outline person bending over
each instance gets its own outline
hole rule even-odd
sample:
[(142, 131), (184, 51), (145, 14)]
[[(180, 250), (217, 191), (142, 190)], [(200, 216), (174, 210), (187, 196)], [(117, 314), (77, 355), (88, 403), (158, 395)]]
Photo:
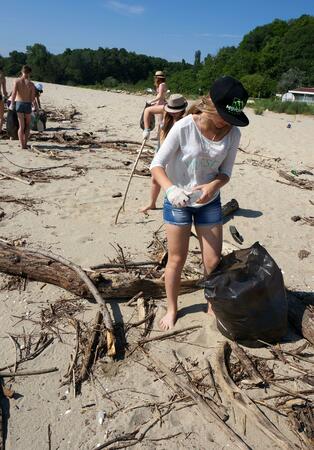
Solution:
[(168, 260), (165, 272), (165, 280), (167, 299), (167, 312), (160, 322), (160, 328), (165, 331), (174, 327), (177, 315), (177, 302), (180, 286), (181, 273), (187, 257), (191, 227), (193, 221), (200, 244), (205, 276), (215, 269), (221, 258), (222, 242), (222, 214), (220, 196), (220, 190), (230, 179), (240, 139), (239, 127), (248, 125), (249, 121), (243, 112), (248, 96), (247, 91), (239, 81), (229, 76), (218, 78), (212, 85), (208, 96), (203, 98), (196, 109), (197, 114), (189, 114), (174, 125), (151, 163), (151, 172), (156, 181), (166, 192), (163, 213), (168, 244)]

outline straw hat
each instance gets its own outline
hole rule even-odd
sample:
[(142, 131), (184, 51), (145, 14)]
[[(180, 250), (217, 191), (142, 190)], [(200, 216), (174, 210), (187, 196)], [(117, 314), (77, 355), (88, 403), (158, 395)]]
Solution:
[(165, 75), (163, 71), (156, 71), (155, 73), (155, 77), (160, 78), (165, 78)]
[(175, 113), (180, 112), (185, 110), (188, 104), (186, 100), (182, 95), (178, 94), (172, 94), (169, 98), (164, 108), (167, 112), (171, 113)]

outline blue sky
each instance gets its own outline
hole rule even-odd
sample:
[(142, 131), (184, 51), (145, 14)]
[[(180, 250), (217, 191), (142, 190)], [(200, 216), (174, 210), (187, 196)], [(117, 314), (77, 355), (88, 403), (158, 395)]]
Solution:
[(179, 61), (183, 58), (189, 62), (193, 62), (195, 50), (201, 50), (203, 59), (208, 53), (215, 54), (222, 46), (238, 45), (245, 34), (257, 26), (266, 24), (277, 18), (285, 20), (298, 17), (303, 14), (314, 14), (314, 0), (215, 0), (51, 0), (12, 0), (6, 1), (2, 0), (0, 35), (0, 54), (6, 56), (12, 50), (25, 51), (25, 47), (34, 43), (42, 43), (53, 53), (61, 53), (66, 48), (81, 48), (116, 47), (139, 53), (165, 58), (171, 61)]

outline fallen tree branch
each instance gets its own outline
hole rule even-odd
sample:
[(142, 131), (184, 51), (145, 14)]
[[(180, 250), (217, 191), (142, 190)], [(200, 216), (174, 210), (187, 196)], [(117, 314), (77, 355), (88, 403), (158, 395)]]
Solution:
[(229, 398), (231, 402), (239, 407), (252, 421), (257, 427), (277, 445), (284, 449), (295, 450), (295, 445), (288, 440), (276, 427), (262, 412), (248, 395), (236, 385), (230, 376), (227, 368), (226, 361), (231, 351), (231, 348), (229, 343), (225, 341), (218, 350), (216, 357), (215, 366), (216, 364), (215, 370), (218, 382), (224, 394)]
[[(109, 276), (101, 274), (97, 274), (89, 279), (83, 270), (80, 268), (80, 272), (85, 274), (84, 280), (67, 260), (50, 253), (44, 253), (35, 251), (24, 247), (20, 247), (12, 245), (6, 241), (0, 239), (0, 272), (12, 275), (17, 275), (27, 279), (56, 285), (69, 291), (80, 297), (89, 299), (96, 298), (92, 294), (85, 281), (86, 277), (95, 284), (102, 297), (101, 303), (102, 305), (105, 299), (130, 299), (141, 291), (144, 297), (162, 298), (166, 297), (165, 284), (163, 280), (140, 278), (132, 273), (112, 274)], [(180, 294), (189, 293), (201, 289), (197, 284), (200, 279), (194, 279), (190, 280), (181, 280)]]
[(0, 377), (7, 378), (9, 378), (19, 376), (26, 376), (39, 375), (54, 372), (58, 371), (60, 370), (56, 367), (52, 367), (52, 368), (38, 370), (28, 371), (7, 372), (0, 372)]
[(0, 171), (0, 174), (4, 176), (6, 178), (12, 179), (28, 185), (33, 185), (34, 183), (34, 181), (33, 180), (29, 181), (26, 180), (21, 177), (18, 176), (10, 172), (6, 171), (5, 172), (2, 168)]

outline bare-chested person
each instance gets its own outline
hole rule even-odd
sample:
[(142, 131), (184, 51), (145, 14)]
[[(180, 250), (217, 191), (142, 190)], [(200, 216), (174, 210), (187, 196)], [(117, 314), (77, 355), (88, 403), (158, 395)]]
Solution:
[(30, 132), (30, 124), (31, 120), (32, 104), (35, 98), (35, 87), (33, 83), (30, 79), (31, 69), (27, 64), (22, 67), (21, 76), (15, 81), (12, 95), (10, 109), (15, 109), (17, 113), (19, 124), (18, 136), (22, 149), (27, 149), (27, 142), (29, 138)]
[(4, 120), (4, 107), (5, 97), (9, 96), (8, 95), (6, 88), (6, 80), (2, 69), (0, 66), (0, 132), (1, 134)]

